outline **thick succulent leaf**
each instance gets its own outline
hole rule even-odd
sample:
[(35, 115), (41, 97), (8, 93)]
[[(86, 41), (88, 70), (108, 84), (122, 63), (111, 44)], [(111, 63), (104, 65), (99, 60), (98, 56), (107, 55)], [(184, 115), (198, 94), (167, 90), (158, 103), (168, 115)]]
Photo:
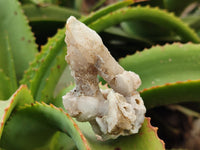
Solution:
[[(0, 27), (0, 32), (2, 33), (0, 39), (0, 44), (1, 46), (0, 51), (4, 52), (7, 47), (7, 40), (4, 35), (7, 35), (8, 39), (9, 39), (10, 47), (14, 61), (16, 75), (18, 80), (23, 76), (21, 75), (25, 72), (23, 71), (28, 68), (29, 62), (33, 60), (35, 55), (37, 51), (37, 47), (34, 41), (34, 38), (27, 21), (25, 17), (17, 0), (0, 0), (0, 18), (1, 22)], [(0, 55), (0, 65), (3, 70), (7, 67), (3, 57), (8, 56), (6, 55)]]
[[(51, 4), (61, 5), (70, 6), (68, 7), (72, 6), (71, 7), (75, 4), (74, 3), (73, 1), (75, 0), (21, 0), (27, 3), (32, 3), (39, 6), (44, 6), (44, 7)], [(74, 1), (76, 2), (77, 0)]]
[(124, 58), (120, 59), (119, 63), (127, 70), (132, 70), (139, 74), (141, 78), (142, 82), (142, 84), (140, 88), (140, 90), (154, 86), (163, 85), (167, 83), (172, 83), (178, 81), (195, 80), (200, 79), (200, 68), (199, 70), (200, 64), (200, 48), (199, 50), (200, 46), (199, 44), (195, 44), (189, 43), (187, 44), (175, 43), (170, 45), (168, 44), (164, 46), (158, 46), (152, 47), (152, 48), (147, 50), (147, 49), (141, 52), (137, 52), (136, 54), (128, 56)]
[(22, 7), (24, 11), (26, 16), (27, 16), (33, 31), (36, 37), (36, 40), (39, 45), (43, 45), (46, 44), (47, 40), (48, 37), (52, 37), (55, 33), (56, 34), (58, 28), (63, 28), (66, 22), (66, 20), (70, 15), (74, 16), (78, 18), (80, 17), (80, 13), (68, 8), (66, 8), (54, 5), (50, 5), (40, 6), (31, 4), (27, 4)]
[(0, 70), (0, 99), (6, 99), (11, 95), (12, 91), (11, 81), (9, 77), (7, 77), (3, 71), (4, 70)]
[(169, 29), (173, 31), (178, 35), (180, 36), (183, 41), (191, 41), (197, 43), (199, 42), (199, 38), (196, 33), (183, 22), (178, 18), (176, 17), (171, 13), (161, 10), (157, 8), (143, 7), (138, 6), (136, 7), (132, 7), (120, 9), (104, 16), (89, 25), (89, 27), (90, 27), (98, 32), (99, 32), (109, 27), (120, 23), (124, 21), (131, 20), (141, 20), (156, 24), (167, 29)]
[(36, 5), (45, 7), (46, 6), (52, 4), (58, 4), (62, 1), (64, 0), (20, 0), (24, 3), (32, 3)]
[(71, 8), (73, 8), (74, 4), (74, 0), (20, 0), (20, 2), (22, 2), (24, 4), (30, 4), (30, 3), (34, 4), (38, 6), (44, 7), (48, 5), (54, 4), (56, 5), (65, 6)]
[[(17, 83), (15, 70), (13, 57), (12, 52), (10, 47), (10, 43), (9, 38), (7, 32), (2, 32), (0, 38), (0, 43), (2, 47), (1, 46), (0, 52), (1, 50), (0, 61), (0, 99), (8, 99), (14, 92), (17, 88)], [(1, 43), (1, 42), (5, 42), (6, 43)]]
[(158, 7), (162, 9), (164, 8), (164, 1), (167, 1), (165, 0), (157, 0), (155, 1), (148, 1), (141, 3), (141, 6), (151, 5), (149, 6), (153, 7)]
[(66, 45), (64, 42), (64, 29), (60, 30), (59, 30), (57, 34), (52, 38), (48, 40), (48, 43), (44, 46), (43, 46), (41, 51), (37, 56), (34, 61), (26, 72), (21, 83), (23, 84), (27, 84), (29, 88), (30, 88), (35, 100), (40, 101), (42, 97), (43, 99), (41, 100), (48, 102), (53, 96), (54, 90), (58, 81), (60, 76), (67, 65), (64, 58), (66, 53)]
[(126, 1), (121, 1), (108, 6), (103, 8), (99, 10), (94, 13), (92, 13), (88, 16), (84, 18), (83, 18), (80, 20), (86, 24), (90, 24), (95, 21), (99, 18), (112, 12), (119, 9), (132, 4), (135, 2), (140, 1), (138, 0), (124, 0)]
[[(55, 62), (56, 60), (56, 65), (52, 66), (50, 72), (49, 76), (46, 79), (45, 84), (41, 92), (41, 98), (39, 99), (52, 99), (54, 96), (54, 92), (59, 79), (63, 72), (66, 66), (67, 65), (63, 56), (67, 55), (66, 54), (66, 49), (64, 46), (63, 50), (60, 55), (56, 57)], [(70, 79), (65, 78), (68, 80)], [(39, 92), (40, 94), (40, 91)]]
[[(194, 44), (190, 43), (186, 44), (174, 43), (176, 44), (169, 45), (152, 47), (151, 49), (142, 51), (135, 54), (131, 56), (128, 56), (120, 60), (119, 62), (126, 70), (130, 70), (134, 71), (140, 75), (142, 82), (142, 84), (139, 90), (143, 90), (142, 95), (144, 97), (145, 105), (148, 107), (152, 107), (157, 105), (173, 103), (173, 102), (190, 101), (195, 101), (200, 98), (198, 93), (199, 85), (199, 81), (187, 81), (187, 80), (200, 80), (200, 44)], [(182, 83), (179, 81), (186, 81)], [(168, 84), (172, 82), (174, 84)]]
[[(49, 150), (54, 150), (58, 149), (71, 150), (76, 149), (76, 146), (74, 142), (69, 136), (64, 133), (60, 132), (56, 132), (52, 139), (51, 140), (49, 147)], [(45, 150), (48, 148), (44, 149)]]
[(45, 3), (52, 3), (54, 1), (52, 0), (30, 0), (31, 2), (37, 4), (37, 5)]
[[(0, 41), (5, 43), (2, 43), (3, 47), (0, 50), (1, 51), (0, 66), (1, 70), (0, 71), (1, 76), (0, 83), (0, 91), (1, 89), (0, 99), (8, 99), (14, 92), (17, 88), (17, 83), (15, 70), (13, 57), (12, 52), (10, 46), (10, 42), (7, 33), (2, 33), (0, 37)], [(4, 46), (3, 44), (5, 44)]]
[(135, 44), (142, 43), (142, 44), (147, 46), (148, 47), (153, 44), (150, 42), (151, 41), (144, 38), (140, 37), (139, 36), (128, 33), (127, 33), (123, 30), (117, 27), (111, 27), (107, 29), (106, 29), (104, 34), (107, 33), (105, 34), (110, 34), (109, 37), (110, 40), (112, 40), (116, 38), (117, 39), (118, 37), (119, 41), (121, 39), (123, 39), (123, 41), (128, 41), (135, 42)]
[[(57, 131), (57, 132), (49, 137), (47, 137), (46, 144), (44, 144), (45, 142), (44, 138), (42, 139), (43, 143), (41, 141), (41, 145), (43, 145), (39, 147), (34, 149), (35, 150), (58, 150), (56, 149), (61, 150), (73, 150), (77, 149), (75, 144), (71, 138), (66, 134), (59, 131)], [(38, 146), (33, 146), (36, 147)]]
[(66, 8), (57, 6), (55, 5), (49, 5), (45, 7), (39, 7), (35, 5), (27, 4), (28, 5), (23, 5), (23, 7), (22, 7), (26, 16), (27, 16), (29, 21), (32, 22), (50, 21), (53, 22), (63, 22), (65, 23), (67, 18), (71, 16), (71, 15), (76, 17), (80, 17), (80, 14), (77, 12), (71, 9)]
[(70, 136), (74, 141), (75, 142), (78, 149), (83, 150), (90, 149), (90, 148), (87, 141), (81, 132), (77, 125), (69, 115), (65, 113), (62, 109), (59, 109), (52, 105), (48, 105), (39, 103), (34, 103), (36, 104), (28, 105), (24, 106), (19, 109), (13, 113), (12, 117), (8, 120), (4, 130), (4, 132), (2, 136), (1, 143), (2, 147), (8, 149), (17, 149), (24, 150), (36, 148), (43, 145), (44, 144), (53, 136), (55, 132), (60, 131)]
[(25, 85), (23, 85), (10, 97), (11, 98), (5, 101), (1, 100), (0, 101), (0, 122), (1, 120), (0, 129), (0, 138), (1, 140), (2, 131), (3, 133), (4, 126), (6, 122), (10, 116), (11, 113), (15, 107), (18, 107), (25, 104), (29, 104), (34, 101), (33, 100), (33, 99), (30, 93), (30, 92)]
[(167, 30), (166, 28), (161, 26), (154, 23), (151, 23), (147, 21), (139, 21), (133, 20), (135, 21), (129, 21), (123, 22), (120, 24), (123, 30), (128, 34), (132, 36), (137, 36), (144, 39), (155, 42), (166, 41), (180, 41), (180, 38), (174, 34), (174, 32), (170, 29), (168, 28)]
[(155, 86), (151, 88), (145, 89), (141, 91), (141, 95), (144, 100), (145, 104), (145, 105), (147, 108), (148, 109), (162, 105), (166, 105), (175, 103), (188, 102), (200, 102), (200, 93), (199, 95), (200, 87), (200, 80), (189, 80), (184, 82), (168, 83), (167, 84), (160, 86)]
[(108, 28), (101, 32), (100, 35), (102, 39), (104, 44), (109, 50), (109, 51), (113, 57), (117, 60), (121, 58), (126, 56), (128, 54), (132, 54), (137, 50), (142, 50), (146, 47), (151, 47), (153, 44), (152, 40), (137, 36), (137, 35), (130, 34), (126, 32), (119, 27), (113, 27), (115, 26)]

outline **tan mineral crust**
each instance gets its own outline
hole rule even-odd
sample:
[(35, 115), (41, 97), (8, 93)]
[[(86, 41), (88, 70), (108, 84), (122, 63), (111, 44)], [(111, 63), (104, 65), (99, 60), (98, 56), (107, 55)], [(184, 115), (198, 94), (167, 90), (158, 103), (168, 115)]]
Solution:
[[(94, 31), (76, 19), (76, 18), (72, 16), (67, 20), (66, 27), (66, 36), (65, 41), (67, 45), (67, 51), (66, 62), (70, 65), (71, 73), (75, 80), (76, 86), (72, 91), (63, 96), (63, 103), (68, 113), (79, 121), (88, 121), (97, 135), (101, 136), (103, 140), (114, 139), (121, 135), (130, 135), (138, 132), (144, 120), (146, 109), (138, 91), (137, 90), (141, 83), (140, 77), (134, 72), (124, 70), (115, 60), (104, 45), (99, 35)], [(99, 83), (97, 75), (100, 75), (108, 83), (111, 88), (103, 89), (105, 90), (99, 88)]]

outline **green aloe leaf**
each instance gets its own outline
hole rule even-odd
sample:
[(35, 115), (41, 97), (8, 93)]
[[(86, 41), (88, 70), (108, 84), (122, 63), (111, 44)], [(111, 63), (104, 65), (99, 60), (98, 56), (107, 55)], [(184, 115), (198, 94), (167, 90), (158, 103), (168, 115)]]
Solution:
[(144, 39), (155, 42), (166, 41), (180, 41), (180, 38), (170, 29), (168, 28), (167, 30), (166, 28), (161, 26), (154, 23), (151, 23), (147, 21), (138, 21), (134, 20), (132, 21), (127, 21), (123, 22), (120, 24), (122, 28), (125, 32), (131, 36), (136, 36), (142, 39)]
[[(117, 27), (111, 27), (107, 29), (106, 29), (104, 34), (108, 34), (106, 35), (110, 37), (108, 38), (112, 40), (116, 38), (117, 39), (118, 37), (118, 40), (122, 40), (124, 42), (128, 42), (128, 41), (132, 42), (136, 45), (137, 44), (146, 45), (148, 47), (152, 45), (153, 43), (146, 39), (142, 37), (135, 35), (129, 33), (131, 32), (127, 33), (123, 30)], [(128, 48), (131, 49), (131, 47)]]
[(64, 42), (64, 29), (58, 31), (58, 32), (53, 38), (49, 39), (47, 44), (46, 45), (42, 47), (41, 51), (36, 57), (34, 61), (26, 72), (23, 78), (20, 83), (23, 84), (27, 84), (31, 91), (35, 100), (40, 101), (44, 101), (49, 102), (49, 100), (52, 100), (54, 91), (55, 88), (60, 76), (65, 68), (67, 64), (65, 61), (66, 48), (66, 44)]
[(80, 13), (69, 8), (65, 8), (60, 6), (52, 5), (48, 5), (44, 7), (40, 7), (36, 5), (30, 4), (26, 4), (28, 5), (23, 5), (23, 9), (25, 14), (30, 22), (30, 24), (35, 35), (37, 40), (38, 45), (42, 45), (46, 44), (47, 40), (48, 37), (52, 37), (55, 33), (56, 34), (58, 28), (63, 28), (66, 22), (66, 19), (71, 16), (74, 16), (78, 18), (80, 17)]
[(20, 86), (18, 90), (7, 100), (0, 100), (0, 124), (1, 122), (0, 127), (0, 138), (1, 140), (2, 133), (4, 129), (4, 126), (7, 120), (9, 119), (10, 115), (15, 108), (16, 107), (18, 107), (25, 104), (29, 104), (33, 102), (33, 99), (30, 93), (30, 92), (25, 85), (21, 85), (23, 86)]
[(190, 80), (182, 82), (179, 81), (174, 83), (168, 83), (161, 86), (157, 86), (150, 88), (142, 90), (141, 93), (142, 98), (144, 99), (145, 105), (147, 108), (148, 109), (159, 106), (177, 103), (188, 102), (200, 102), (200, 97), (199, 93), (200, 89), (200, 79), (198, 80)]
[(2, 99), (6, 99), (10, 96), (13, 91), (12, 90), (11, 81), (9, 77), (7, 77), (3, 71), (4, 70), (0, 70), (0, 98)]
[(77, 148), (81, 150), (89, 150), (90, 148), (87, 141), (76, 124), (71, 117), (62, 110), (52, 105), (48, 105), (41, 103), (36, 102), (35, 104), (30, 105), (26, 105), (16, 110), (8, 121), (4, 129), (4, 132), (2, 136), (1, 143), (0, 143), (3, 148), (10, 149), (18, 149), (22, 150), (33, 149), (42, 146), (47, 143), (56, 132), (60, 131), (70, 136), (76, 144)]
[[(44, 136), (41, 143), (42, 146), (39, 146), (38, 148), (34, 148), (34, 150), (62, 150), (62, 149), (65, 150), (73, 150), (77, 149), (75, 144), (71, 138), (67, 135), (66, 134), (59, 131), (58, 131), (52, 135), (51, 133), (49, 138), (48, 136), (45, 140)], [(36, 144), (34, 147), (37, 147)], [(30, 150), (30, 147), (29, 148)]]
[(52, 3), (54, 1), (52, 0), (29, 0), (33, 3), (36, 4), (40, 5), (38, 4), (48, 3)]
[(24, 3), (32, 3), (39, 6), (44, 7), (51, 4), (57, 4), (62, 3), (60, 2), (64, 0), (20, 0)]
[[(199, 94), (198, 94), (200, 74), (200, 61), (199, 63), (200, 55), (200, 44), (194, 44), (190, 43), (186, 44), (175, 43), (170, 45), (152, 47), (151, 49), (142, 51), (130, 56), (128, 56), (120, 60), (119, 63), (127, 70), (134, 71), (141, 76), (142, 84), (139, 90), (142, 91), (142, 95), (144, 99), (146, 107), (150, 107), (172, 103), (176, 102), (189, 101), (195, 101), (199, 100)], [(187, 81), (189, 80), (198, 80), (196, 81)]]
[[(22, 75), (24, 72), (24, 70), (28, 68), (29, 62), (33, 60), (35, 55), (37, 52), (37, 47), (35, 43), (34, 38), (27, 21), (17, 0), (0, 0), (0, 21), (1, 19), (0, 30), (1, 34), (0, 39), (0, 43), (1, 47), (0, 50), (3, 54), (5, 50), (6, 52), (7, 46), (7, 39), (8, 37), (11, 52), (13, 57), (15, 68), (16, 75), (18, 80), (21, 79)], [(6, 62), (4, 58), (2, 58), (6, 56), (9, 54), (5, 55), (0, 55), (0, 67), (4, 70), (6, 70)]]
[(40, 7), (45, 7), (53, 4), (54, 5), (65, 6), (71, 8), (75, 7), (74, 6), (74, 0), (20, 0), (20, 2), (22, 2), (24, 4), (34, 4)]
[(8, 37), (6, 33), (2, 33), (2, 36), (0, 38), (1, 43), (3, 40), (5, 43), (4, 48), (0, 49), (1, 53), (2, 59), (0, 59), (0, 77), (1, 75), (0, 84), (0, 89), (1, 93), (0, 95), (0, 99), (8, 99), (13, 93), (17, 88), (17, 83), (15, 70), (14, 66), (14, 62), (12, 53), (10, 47), (10, 45)]
[(94, 13), (92, 13), (88, 16), (84, 18), (83, 18), (80, 20), (86, 24), (90, 24), (95, 21), (99, 18), (112, 12), (119, 9), (132, 4), (136, 1), (138, 0), (126, 0), (124, 1), (118, 2), (103, 8), (99, 10)]
[[(49, 147), (48, 145), (49, 150), (53, 150), (60, 149), (69, 150), (76, 149), (76, 146), (74, 142), (69, 136), (64, 133), (57, 131), (59, 132), (56, 132), (50, 142)], [(48, 148), (43, 149), (45, 150)]]
[(124, 58), (120, 59), (119, 64), (127, 70), (132, 70), (139, 74), (141, 78), (142, 82), (142, 84), (140, 88), (140, 90), (142, 90), (146, 88), (150, 88), (153, 86), (163, 85), (167, 83), (173, 83), (179, 81), (196, 80), (200, 79), (200, 61), (199, 63), (200, 53), (199, 44), (195, 44), (189, 43), (187, 44), (176, 43), (169, 45), (168, 43), (164, 46), (158, 46), (152, 47), (152, 48), (147, 50), (147, 49), (141, 52), (137, 52), (136, 54), (128, 56)]
[(23, 7), (22, 7), (26, 16), (27, 16), (29, 21), (32, 23), (34, 22), (37, 23), (45, 21), (54, 22), (66, 22), (66, 18), (70, 17), (71, 15), (76, 17), (80, 17), (80, 13), (71, 9), (58, 6), (54, 5), (50, 5), (45, 7), (39, 7), (35, 5), (31, 4), (26, 4), (28, 5), (23, 5)]
[(138, 6), (136, 7), (122, 8), (104, 16), (89, 25), (90, 29), (91, 28), (98, 32), (99, 32), (109, 27), (120, 23), (124, 21), (131, 20), (141, 20), (149, 22), (171, 30), (181, 37), (182, 41), (191, 41), (195, 43), (197, 43), (200, 41), (198, 36), (192, 29), (188, 27), (188, 25), (183, 22), (178, 18), (176, 17), (171, 13), (158, 9), (159, 8), (143, 7)]

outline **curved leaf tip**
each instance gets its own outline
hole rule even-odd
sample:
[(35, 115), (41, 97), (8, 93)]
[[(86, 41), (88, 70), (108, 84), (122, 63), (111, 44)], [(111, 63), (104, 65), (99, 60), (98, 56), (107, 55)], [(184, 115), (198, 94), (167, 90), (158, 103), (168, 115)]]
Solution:
[[(4, 100), (0, 100), (0, 119), (1, 123), (0, 128), (0, 137), (1, 137), (3, 130), (5, 122), (6, 122), (14, 108), (18, 105), (21, 105), (25, 103), (29, 103), (33, 102), (33, 100), (29, 90), (28, 89), (26, 85), (21, 85), (17, 91), (10, 97), (11, 98), (5, 101)], [(27, 97), (25, 98), (21, 99), (23, 98), (21, 97)]]
[[(146, 117), (147, 124), (145, 125), (152, 130), (154, 133), (155, 131), (155, 135), (157, 138), (157, 140), (158, 138), (163, 148), (163, 150), (165, 149), (165, 144), (163, 140), (161, 140), (158, 136), (158, 132), (157, 134), (158, 130), (158, 127), (156, 127), (152, 126), (150, 122), (151, 120), (151, 118), (150, 117)], [(141, 134), (141, 133), (140, 132), (140, 134)]]
[[(59, 108), (55, 106), (52, 104), (50, 104), (50, 107), (58, 110), (59, 111), (63, 112), (67, 117), (73, 124), (73, 125), (78, 132), (82, 140), (85, 145), (85, 147), (87, 150), (91, 150), (91, 149), (85, 137), (82, 132), (78, 126), (68, 113), (67, 113), (61, 108)], [(42, 102), (43, 105), (46, 105), (46, 103)], [(36, 101), (37, 105), (38, 104), (40, 103)]]

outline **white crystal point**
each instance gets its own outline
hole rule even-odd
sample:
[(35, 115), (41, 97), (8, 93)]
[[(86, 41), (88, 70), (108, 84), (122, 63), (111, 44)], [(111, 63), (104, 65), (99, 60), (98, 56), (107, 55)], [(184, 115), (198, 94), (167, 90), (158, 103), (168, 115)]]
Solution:
[(75, 17), (71, 16), (67, 21), (66, 28), (67, 28), (66, 32), (66, 36), (65, 40), (68, 46), (72, 46), (76, 47), (79, 51), (80, 55), (86, 55), (87, 52), (87, 56), (91, 56), (90, 57), (86, 57), (87, 61), (91, 63), (94, 63), (94, 56), (99, 47), (103, 46), (103, 43), (101, 39), (97, 33), (89, 28), (84, 24), (77, 20)]
[[(130, 135), (138, 132), (144, 120), (146, 109), (142, 99), (137, 91), (137, 89), (141, 83), (140, 77), (134, 72), (124, 70), (115, 60), (110, 54), (108, 50), (104, 45), (99, 35), (95, 32), (72, 16), (67, 20), (66, 27), (66, 36), (65, 41), (67, 45), (67, 53), (66, 60), (70, 66), (72, 75), (75, 79), (76, 87), (70, 92), (63, 96), (63, 103), (68, 113), (79, 121), (89, 121), (95, 133), (102, 137), (105, 140), (112, 138), (114, 139), (121, 135)], [(97, 75), (99, 75), (105, 79), (112, 89), (108, 88), (104, 90), (100, 90)]]

